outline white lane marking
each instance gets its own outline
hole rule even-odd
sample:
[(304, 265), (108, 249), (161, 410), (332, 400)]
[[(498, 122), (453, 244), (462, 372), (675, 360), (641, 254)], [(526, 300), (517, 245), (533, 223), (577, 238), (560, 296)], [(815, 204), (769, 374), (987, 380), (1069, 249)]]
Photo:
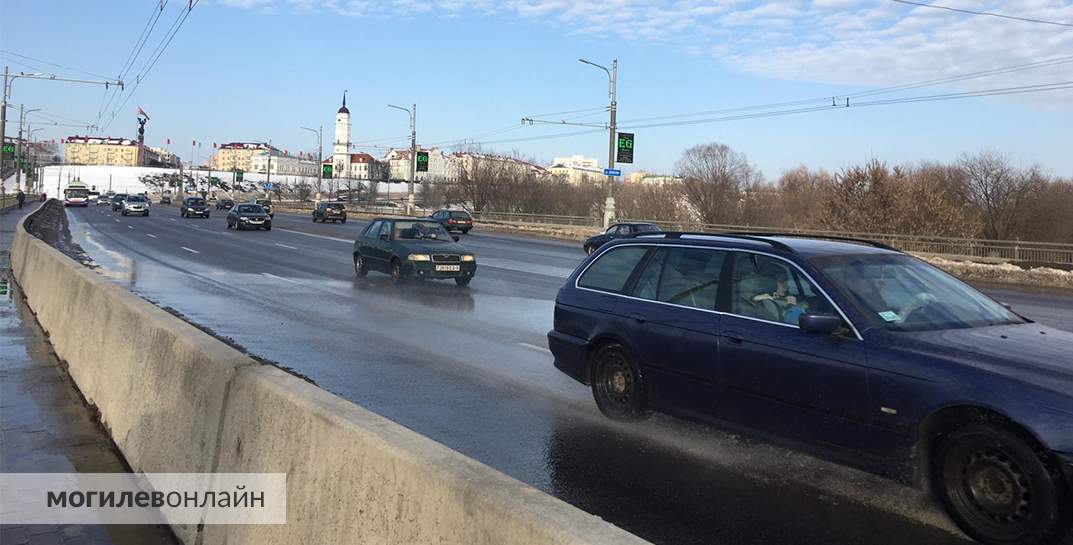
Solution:
[(153, 238), (157, 238), (156, 235), (149, 233), (145, 234), (149, 237)]
[(277, 227), (275, 230), (317, 238), (342, 242), (350, 244), (354, 242), (353, 240), (327, 236), (286, 229)]
[(129, 228), (127, 229), (134, 229), (134, 226), (130, 225), (126, 226)]
[(478, 255), (477, 260), (478, 267), (482, 266), (492, 268), (509, 270), (519, 272), (529, 273), (561, 278), (567, 278), (574, 272), (573, 268), (560, 267), (535, 263), (525, 264), (517, 263), (510, 260), (493, 258), (482, 257)]
[(182, 245), (181, 249), (196, 254), (200, 253), (199, 251), (183, 246)]
[(169, 218), (169, 220), (175, 222), (173, 221), (177, 221), (173, 218)]
[(260, 273), (267, 277), (292, 283), (301, 285), (303, 283), (298, 281), (282, 277), (265, 272)]
[(120, 222), (120, 219), (115, 219), (115, 222)]
[(519, 342), (518, 345), (529, 349), (545, 353), (551, 353), (551, 351), (547, 348), (532, 344), (524, 342)]
[(278, 246), (294, 250), (295, 250), (299, 249), (296, 247), (283, 244), (279, 243), (275, 243), (276, 246)]

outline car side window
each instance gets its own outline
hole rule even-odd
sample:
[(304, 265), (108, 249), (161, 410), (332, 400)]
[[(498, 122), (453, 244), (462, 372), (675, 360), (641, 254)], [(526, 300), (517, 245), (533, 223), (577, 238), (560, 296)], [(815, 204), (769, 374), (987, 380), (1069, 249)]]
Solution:
[(622, 294), (633, 271), (650, 248), (646, 246), (621, 246), (612, 249), (600, 255), (586, 270), (578, 279), (578, 286), (603, 291)]
[(379, 232), (381, 221), (375, 221), (369, 226), (365, 232), (364, 237), (367, 238), (376, 238)]
[(609, 227), (605, 232), (605, 234), (612, 235), (616, 233), (619, 227), (618, 225), (616, 225)]
[(740, 251), (736, 256), (732, 281), (731, 312), (738, 315), (797, 326), (800, 315), (807, 313), (834, 314), (835, 310), (829, 301), (797, 268), (782, 260), (768, 256)]
[(617, 234), (620, 235), (629, 235), (631, 232), (630, 226), (626, 225), (621, 225), (618, 229)]
[(666, 252), (658, 282), (655, 300), (668, 303), (708, 310), (714, 310), (718, 291), (718, 286), (723, 265), (727, 254), (721, 250), (701, 248), (669, 247)]
[(387, 221), (383, 221), (381, 225), (379, 235), (377, 236), (382, 236), (386, 235), (390, 238), (391, 231), (392, 227), (391, 222)]

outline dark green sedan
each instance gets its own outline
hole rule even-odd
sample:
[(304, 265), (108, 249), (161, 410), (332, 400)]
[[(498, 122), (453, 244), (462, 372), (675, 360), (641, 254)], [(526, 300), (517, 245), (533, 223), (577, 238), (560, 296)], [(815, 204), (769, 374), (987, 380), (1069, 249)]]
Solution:
[(408, 277), (438, 279), (454, 279), (459, 286), (468, 286), (476, 270), (476, 257), (461, 245), (437, 221), (399, 218), (378, 218), (373, 220), (360, 233), (354, 243), (353, 256), (355, 271), (358, 276), (364, 276), (371, 270), (388, 273), (397, 281)]

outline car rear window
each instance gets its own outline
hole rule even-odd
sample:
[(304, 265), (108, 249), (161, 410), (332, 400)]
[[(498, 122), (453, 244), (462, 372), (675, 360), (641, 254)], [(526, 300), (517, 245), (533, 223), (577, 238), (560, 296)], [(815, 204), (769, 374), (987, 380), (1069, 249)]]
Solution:
[(660, 232), (661, 230), (659, 226), (650, 224), (642, 224), (636, 226), (635, 229), (636, 232)]
[(331, 203), (326, 205), (326, 208), (337, 210), (341, 210), (345, 208), (343, 204), (341, 203)]
[(622, 293), (631, 274), (648, 250), (648, 246), (640, 246), (633, 245), (616, 247), (600, 255), (586, 270), (579, 278), (577, 285), (581, 287), (617, 293)]
[(469, 219), (471, 215), (467, 212), (463, 211), (454, 211), (450, 213), (450, 217), (456, 219)]
[(205, 203), (204, 199), (198, 198), (190, 198), (188, 199), (187, 200), (187, 205), (204, 205)]

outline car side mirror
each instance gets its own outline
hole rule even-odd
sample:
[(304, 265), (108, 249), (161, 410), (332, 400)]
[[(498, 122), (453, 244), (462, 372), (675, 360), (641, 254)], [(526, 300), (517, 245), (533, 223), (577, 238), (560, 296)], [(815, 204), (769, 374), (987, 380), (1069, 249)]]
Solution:
[(460, 238), (460, 237), (456, 235), (452, 235), (451, 239), (452, 238), (454, 242), (459, 242)]
[(388, 241), (389, 238), (387, 234), (380, 234), (379, 237), (379, 239), (384, 241)]
[(830, 314), (818, 314), (806, 313), (799, 316), (799, 327), (807, 333), (814, 334), (830, 335), (842, 327), (842, 319), (838, 316)]

